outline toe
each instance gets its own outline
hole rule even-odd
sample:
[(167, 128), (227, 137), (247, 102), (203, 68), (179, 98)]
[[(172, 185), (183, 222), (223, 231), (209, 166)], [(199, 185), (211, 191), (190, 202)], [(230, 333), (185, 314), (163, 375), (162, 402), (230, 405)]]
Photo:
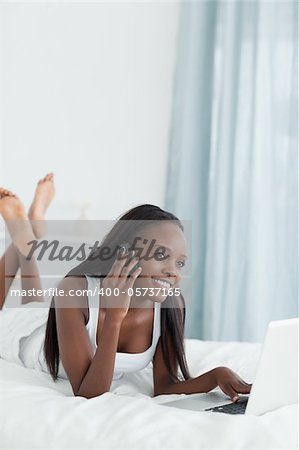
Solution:
[(53, 173), (49, 173), (48, 175), (47, 173), (46, 180), (49, 181), (53, 178)]

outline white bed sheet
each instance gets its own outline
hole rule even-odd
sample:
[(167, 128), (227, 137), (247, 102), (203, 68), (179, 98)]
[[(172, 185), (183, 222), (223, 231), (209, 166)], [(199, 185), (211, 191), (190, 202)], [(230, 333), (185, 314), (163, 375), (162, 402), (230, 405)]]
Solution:
[[(0, 359), (0, 450), (65, 449), (136, 449), (140, 450), (169, 449), (252, 449), (298, 449), (297, 432), (298, 406), (294, 404), (276, 410), (259, 417), (242, 415), (237, 416), (208, 412), (197, 412), (163, 406), (163, 402), (181, 397), (178, 395), (166, 395), (153, 397), (152, 364), (138, 373), (125, 374), (121, 380), (115, 380), (112, 384), (110, 392), (89, 400), (81, 397), (74, 397), (69, 382), (61, 379), (55, 384), (48, 374)], [(208, 342), (192, 339), (186, 339), (187, 358), (192, 376), (196, 376), (218, 366), (227, 366), (234, 370), (249, 383), (253, 381), (261, 348), (261, 344), (229, 342)]]

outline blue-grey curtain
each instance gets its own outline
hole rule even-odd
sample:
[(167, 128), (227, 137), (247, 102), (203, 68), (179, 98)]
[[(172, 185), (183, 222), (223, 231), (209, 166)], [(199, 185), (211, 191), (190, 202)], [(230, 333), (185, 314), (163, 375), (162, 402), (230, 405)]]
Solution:
[(298, 316), (297, 291), (298, 218), (297, 179), (298, 162), (297, 155), (298, 136), (297, 125), (298, 35), (297, 31), (298, 5), (296, 1), (221, 1), (182, 2), (181, 6), (173, 103), (165, 208), (173, 212), (180, 218), (192, 220), (192, 292), (187, 300), (186, 337), (218, 340), (263, 341), (268, 321)]

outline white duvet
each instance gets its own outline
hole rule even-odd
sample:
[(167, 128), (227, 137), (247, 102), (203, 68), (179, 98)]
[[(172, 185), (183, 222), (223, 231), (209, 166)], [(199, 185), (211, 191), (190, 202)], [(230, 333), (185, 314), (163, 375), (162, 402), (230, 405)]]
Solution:
[[(55, 384), (48, 374), (41, 371), (42, 365), (39, 355), (42, 338), (42, 314), (28, 308), (23, 320), (15, 318), (4, 322), (5, 315), (0, 314), (0, 357), (0, 446), (2, 450), (65, 449), (151, 449), (227, 449), (231, 450), (250, 449), (298, 449), (297, 432), (298, 408), (296, 404), (281, 408), (258, 417), (242, 415), (234, 416), (219, 413), (190, 411), (164, 406), (163, 402), (182, 397), (185, 395), (165, 395), (153, 398), (152, 364), (140, 372), (125, 374), (122, 379), (113, 381), (110, 392), (96, 398), (88, 399), (73, 396), (69, 381), (59, 379)], [(196, 376), (220, 365), (230, 367), (249, 383), (254, 382), (254, 376), (261, 348), (261, 344), (230, 342), (205, 342), (193, 339), (186, 339), (186, 351), (191, 375)], [(24, 331), (30, 322), (30, 313), (32, 326), (31, 333), (35, 333), (35, 340), (27, 340), (20, 337), (22, 333), (14, 321), (19, 320), (19, 326)], [(33, 369), (22, 366), (24, 358), (32, 365)], [(3, 333), (4, 329), (10, 336), (10, 344)], [(22, 345), (18, 347), (19, 339), (22, 339)], [(13, 315), (7, 313), (6, 318)], [(205, 396), (210, 394), (196, 394)]]

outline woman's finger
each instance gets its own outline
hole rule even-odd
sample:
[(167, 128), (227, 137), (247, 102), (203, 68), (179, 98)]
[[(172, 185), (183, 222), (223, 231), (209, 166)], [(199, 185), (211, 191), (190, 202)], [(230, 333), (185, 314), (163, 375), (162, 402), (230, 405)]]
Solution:
[(234, 385), (235, 390), (238, 390), (236, 391), (243, 394), (247, 394), (250, 393), (251, 389), (251, 386), (245, 386), (241, 384), (237, 384), (239, 385)]
[(244, 380), (241, 378), (239, 378), (238, 381), (243, 384), (247, 386), (251, 385), (249, 384)]
[(221, 388), (225, 394), (229, 396), (230, 397), (232, 402), (237, 402), (235, 401), (239, 400), (238, 392), (234, 389), (232, 385), (225, 385), (225, 387), (220, 386), (222, 387)]
[(250, 387), (253, 385), (248, 383), (247, 382), (237, 375), (236, 374), (235, 380), (238, 384), (246, 387)]
[(107, 276), (112, 277), (118, 278), (119, 277), (124, 266), (130, 253), (125, 251), (121, 254), (118, 254), (121, 256), (121, 260), (117, 257), (112, 266)]
[(139, 258), (138, 257), (134, 257), (130, 262), (129, 264), (124, 266), (122, 269), (120, 276), (120, 277), (124, 277), (127, 278), (130, 272), (137, 264), (139, 260)]
[(139, 276), (142, 271), (142, 267), (140, 265), (130, 276), (130, 278), (128, 280), (128, 288), (132, 288), (137, 277)]
[(240, 398), (238, 394), (238, 392), (236, 392), (233, 388), (230, 395), (230, 397), (232, 401), (232, 402), (236, 403)]

